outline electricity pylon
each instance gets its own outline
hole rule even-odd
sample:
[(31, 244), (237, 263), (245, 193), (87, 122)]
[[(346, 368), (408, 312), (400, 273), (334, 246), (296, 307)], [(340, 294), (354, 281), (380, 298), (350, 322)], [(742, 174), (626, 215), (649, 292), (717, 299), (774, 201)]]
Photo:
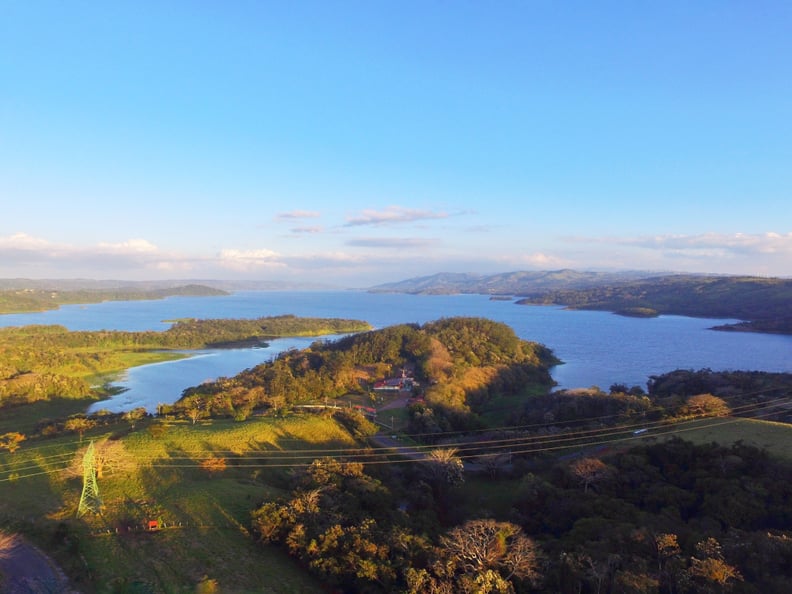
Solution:
[(94, 451), (94, 444), (92, 440), (87, 449), (83, 459), (83, 488), (78, 510), (77, 517), (82, 517), (86, 512), (100, 513), (101, 503), (98, 486), (96, 478)]

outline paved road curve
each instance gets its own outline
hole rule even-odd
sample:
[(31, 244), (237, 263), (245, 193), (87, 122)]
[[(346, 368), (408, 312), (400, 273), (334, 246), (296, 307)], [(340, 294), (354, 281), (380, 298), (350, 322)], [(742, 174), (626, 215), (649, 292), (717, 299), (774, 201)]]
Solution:
[(68, 582), (63, 574), (53, 561), (38, 549), (24, 540), (19, 535), (10, 537), (10, 544), (0, 554), (0, 591), (4, 594), (15, 594), (66, 593), (71, 592)]

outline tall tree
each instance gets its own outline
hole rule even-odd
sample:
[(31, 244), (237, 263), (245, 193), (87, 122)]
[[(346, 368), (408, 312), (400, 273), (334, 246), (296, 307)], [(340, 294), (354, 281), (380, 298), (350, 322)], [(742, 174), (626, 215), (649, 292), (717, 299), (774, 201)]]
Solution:
[(505, 583), (509, 582), (509, 591), (513, 588), (510, 583), (513, 578), (532, 581), (538, 578), (538, 548), (534, 541), (525, 535), (520, 527), (508, 522), (499, 522), (492, 519), (479, 519), (470, 521), (450, 531), (440, 540), (443, 551), (444, 565), (453, 569), (455, 579), (463, 584), (472, 582), (480, 585), (482, 592), (493, 591), (501, 591)]
[(569, 467), (572, 474), (584, 488), (584, 493), (588, 491), (589, 486), (605, 478), (611, 474), (612, 468), (597, 458), (586, 457), (578, 459), (571, 463)]

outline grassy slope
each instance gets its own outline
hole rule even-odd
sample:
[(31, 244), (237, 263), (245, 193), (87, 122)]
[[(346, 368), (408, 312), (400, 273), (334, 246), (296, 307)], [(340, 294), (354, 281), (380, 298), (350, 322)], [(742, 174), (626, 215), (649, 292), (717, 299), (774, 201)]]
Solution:
[[(25, 532), (44, 549), (50, 551), (76, 581), (81, 592), (110, 591), (110, 587), (141, 582), (156, 592), (189, 592), (204, 575), (217, 580), (223, 592), (321, 592), (321, 586), (280, 549), (260, 547), (248, 531), (249, 513), (261, 500), (278, 496), (287, 485), (285, 468), (235, 467), (234, 458), (271, 449), (286, 450), (347, 447), (354, 445), (349, 435), (334, 422), (317, 416), (297, 416), (279, 420), (257, 419), (242, 423), (217, 421), (201, 425), (174, 424), (158, 439), (141, 427), (121, 439), (102, 442), (100, 434), (88, 435), (81, 444), (74, 434), (36, 443), (27, 441), (15, 455), (0, 454), (0, 526)], [(104, 506), (103, 515), (75, 518), (82, 488), (81, 469), (82, 453), (92, 437), (99, 447), (112, 448), (112, 463), (98, 483)], [(200, 458), (213, 454), (227, 456), (229, 468), (215, 477), (196, 467)], [(127, 532), (128, 526), (139, 526), (153, 518), (172, 526), (158, 532)], [(59, 524), (69, 536), (66, 540), (53, 537)], [(17, 480), (7, 481), (12, 472), (20, 475)]]
[(767, 450), (770, 455), (792, 461), (792, 425), (770, 421), (742, 418), (730, 418), (728, 419), (706, 419), (699, 422), (688, 430), (676, 434), (681, 438), (700, 444), (715, 442), (727, 446), (740, 441), (752, 446)]

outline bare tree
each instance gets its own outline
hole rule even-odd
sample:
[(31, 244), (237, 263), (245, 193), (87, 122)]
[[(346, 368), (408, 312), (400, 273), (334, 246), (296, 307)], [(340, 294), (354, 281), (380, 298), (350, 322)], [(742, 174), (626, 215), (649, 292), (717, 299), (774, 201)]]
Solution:
[(692, 557), (688, 571), (691, 577), (698, 580), (700, 585), (708, 591), (720, 591), (732, 581), (742, 581), (743, 577), (735, 566), (728, 564), (723, 557), (720, 544), (715, 538), (711, 537), (696, 544), (697, 554), (703, 558)]
[(508, 522), (500, 522), (490, 519), (470, 520), (463, 525), (453, 529), (441, 540), (449, 562), (454, 565), (464, 574), (481, 576), (490, 571), (496, 571), (505, 581), (515, 577), (528, 580), (536, 580), (538, 563), (538, 549), (534, 541), (525, 535), (520, 527)]
[(200, 409), (196, 406), (191, 406), (193, 407), (188, 408), (186, 412), (187, 416), (191, 420), (193, 425), (202, 417), (202, 413)]
[(689, 397), (679, 412), (685, 416), (727, 416), (731, 414), (731, 410), (727, 403), (721, 398), (708, 394), (700, 394)]
[(589, 457), (576, 460), (570, 464), (569, 468), (572, 474), (584, 488), (584, 493), (587, 491), (590, 485), (603, 479), (610, 475), (612, 468), (597, 458), (587, 458)]
[(123, 442), (119, 440), (110, 440), (105, 438), (95, 442), (94, 455), (95, 468), (97, 478), (103, 478), (106, 472), (111, 472), (128, 471), (135, 467), (135, 462), (130, 455), (127, 454), (125, 446)]

